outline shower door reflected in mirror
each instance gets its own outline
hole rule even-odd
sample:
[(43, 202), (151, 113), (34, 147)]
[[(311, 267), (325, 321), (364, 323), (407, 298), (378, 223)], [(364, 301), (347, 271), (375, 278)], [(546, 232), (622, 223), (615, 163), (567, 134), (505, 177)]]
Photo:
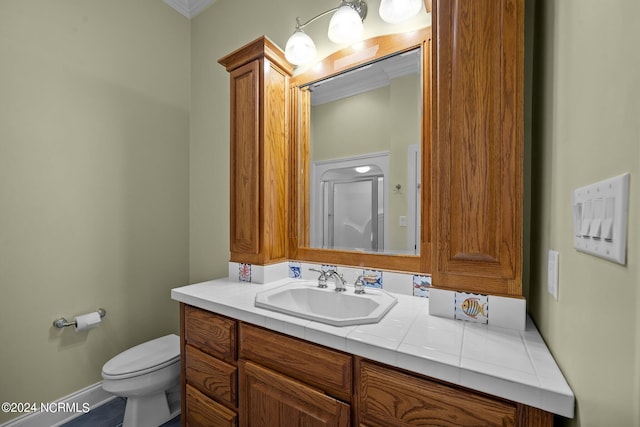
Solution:
[(413, 144), (409, 149), (408, 164), (404, 165), (409, 185), (400, 184), (390, 179), (390, 163), (392, 159), (389, 152), (372, 153), (353, 157), (319, 161), (311, 163), (310, 214), (310, 245), (315, 248), (403, 254), (417, 254), (417, 242), (419, 238), (420, 186), (419, 146)]
[(363, 175), (348, 177), (348, 171), (342, 171), (335, 169), (325, 172), (320, 182), (321, 192), (321, 234), (322, 242), (321, 247), (331, 249), (353, 249), (378, 252), (384, 250), (384, 177), (379, 167), (365, 165), (350, 169), (356, 174)]

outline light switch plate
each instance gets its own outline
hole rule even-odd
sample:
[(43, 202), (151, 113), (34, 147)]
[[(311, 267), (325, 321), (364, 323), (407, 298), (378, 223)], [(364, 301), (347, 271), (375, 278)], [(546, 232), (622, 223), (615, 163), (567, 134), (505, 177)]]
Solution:
[(572, 192), (573, 230), (574, 247), (579, 251), (597, 256), (624, 265), (626, 264), (626, 251), (630, 173), (625, 174), (576, 189)]

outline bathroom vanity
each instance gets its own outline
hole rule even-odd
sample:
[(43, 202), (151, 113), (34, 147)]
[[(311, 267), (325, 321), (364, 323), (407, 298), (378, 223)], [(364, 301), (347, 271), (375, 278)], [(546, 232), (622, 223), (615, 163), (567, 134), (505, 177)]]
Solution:
[[(173, 289), (172, 298), (181, 303), (182, 425), (259, 426), (284, 425), (342, 426), (476, 425), (489, 426), (552, 426), (554, 414), (573, 417), (574, 396), (532, 322), (526, 318), (522, 291), (524, 106), (524, 0), (483, 1), (471, 0), (426, 0), (425, 9), (433, 8), (433, 26), (401, 34), (379, 36), (359, 43), (359, 51), (343, 48), (323, 60), (320, 67), (294, 72), (280, 48), (264, 36), (219, 59), (230, 75), (230, 261), (239, 265), (243, 282), (229, 278)], [(415, 113), (417, 124), (404, 126), (417, 149), (393, 147), (385, 151), (416, 154), (414, 205), (415, 243), (402, 251), (376, 243), (372, 249), (318, 245), (313, 233), (317, 219), (312, 168), (326, 159), (312, 157), (311, 94), (319, 85), (364, 71), (391, 57), (418, 57), (417, 98), (398, 101), (388, 111), (399, 111), (398, 106), (414, 105), (416, 111), (399, 114), (400, 120)], [(398, 295), (398, 302), (376, 324), (336, 326), (256, 307), (256, 293), (287, 284), (283, 279), (254, 285), (251, 266), (274, 266), (291, 260), (431, 276), (432, 290), (444, 291), (455, 308), (454, 291), (482, 294), (515, 301), (520, 308), (523, 331), (430, 316), (429, 299)], [(373, 138), (356, 132), (346, 139), (375, 143)], [(356, 156), (365, 157), (381, 149), (365, 146)], [(492, 318), (512, 319), (492, 305)], [(389, 199), (389, 181), (384, 190), (371, 192)], [(387, 140), (400, 140), (398, 127)], [(381, 217), (380, 210), (371, 209), (371, 217)], [(403, 214), (383, 212), (382, 218)], [(344, 155), (332, 153), (334, 162)], [(374, 117), (365, 126), (382, 120)], [(394, 125), (384, 122), (384, 131)]]
[(282, 418), (295, 425), (297, 420), (320, 426), (364, 425), (368, 426), (439, 425), (552, 426), (554, 414), (572, 417), (575, 398), (533, 324), (529, 322), (524, 332), (435, 317), (428, 314), (428, 299), (397, 295), (398, 302), (380, 322), (374, 324), (337, 327), (255, 307), (256, 293), (287, 284), (291, 279), (260, 285), (221, 279), (172, 290), (172, 298), (180, 302), (182, 363), (183, 422), (189, 425), (280, 425)]

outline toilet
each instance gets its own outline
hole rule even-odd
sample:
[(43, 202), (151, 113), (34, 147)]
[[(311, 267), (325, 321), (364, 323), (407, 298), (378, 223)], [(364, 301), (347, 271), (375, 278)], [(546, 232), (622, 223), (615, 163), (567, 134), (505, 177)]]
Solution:
[(171, 334), (138, 345), (122, 352), (105, 363), (102, 370), (103, 381), (102, 386), (105, 391), (127, 399), (122, 427), (157, 427), (178, 415), (180, 411), (180, 388), (179, 384), (180, 370), (180, 340), (178, 335)]

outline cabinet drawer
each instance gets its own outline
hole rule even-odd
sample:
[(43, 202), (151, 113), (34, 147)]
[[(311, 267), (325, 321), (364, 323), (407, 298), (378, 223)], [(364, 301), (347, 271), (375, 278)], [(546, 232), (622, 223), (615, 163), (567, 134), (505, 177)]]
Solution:
[(235, 363), (236, 357), (236, 321), (201, 309), (186, 305), (185, 308), (185, 333), (186, 343), (192, 345), (209, 354), (224, 360), (230, 363)]
[(282, 426), (346, 427), (350, 426), (350, 405), (327, 395), (322, 391), (253, 363), (240, 360), (239, 365), (240, 390), (243, 397), (240, 409), (242, 427)]
[(190, 345), (186, 345), (185, 350), (185, 355), (186, 377), (188, 383), (195, 387), (208, 396), (232, 408), (237, 407), (237, 368), (234, 366), (206, 354)]
[(348, 402), (351, 402), (352, 384), (352, 356), (340, 352), (240, 322), (239, 331), (239, 357), (245, 359), (252, 360), (270, 368), (323, 390), (333, 396)]
[(359, 367), (360, 381), (358, 402), (360, 410), (359, 422), (371, 427), (378, 426), (382, 427), (417, 425), (469, 426), (516, 426), (516, 407), (499, 400), (495, 400), (460, 389), (424, 379), (418, 378), (377, 365), (363, 361)]
[(238, 425), (236, 413), (223, 406), (209, 398), (193, 387), (187, 384), (186, 389), (186, 426), (191, 427), (208, 427), (212, 426), (229, 427), (235, 427)]

